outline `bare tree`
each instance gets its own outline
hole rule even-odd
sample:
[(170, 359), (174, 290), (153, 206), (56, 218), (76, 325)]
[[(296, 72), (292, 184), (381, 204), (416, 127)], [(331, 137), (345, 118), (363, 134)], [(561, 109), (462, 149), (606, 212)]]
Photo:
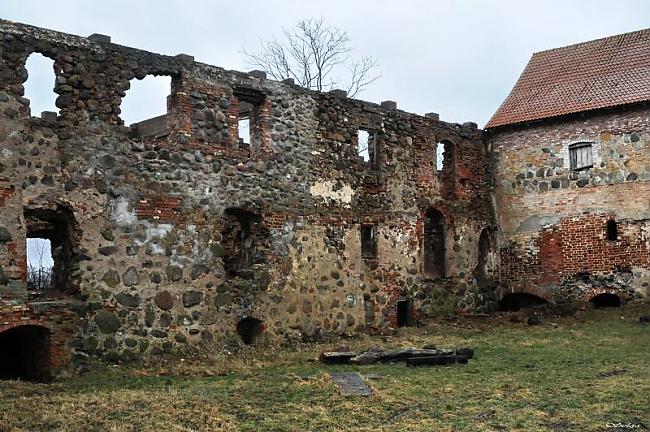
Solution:
[[(261, 48), (259, 52), (253, 53), (243, 50), (246, 60), (251, 66), (260, 68), (275, 80), (292, 79), (298, 84), (306, 88), (320, 91), (327, 90), (343, 85), (347, 91), (349, 96), (353, 97), (381, 77), (376, 73), (377, 63), (373, 57), (363, 57), (359, 59), (351, 59), (350, 39), (345, 31), (325, 25), (322, 19), (311, 18), (299, 22), (293, 29), (283, 29), (283, 40), (279, 40), (274, 36), (272, 40), (260, 40)], [(348, 68), (345, 84), (341, 84), (340, 69)]]
[(41, 292), (49, 290), (51, 288), (52, 280), (52, 267), (47, 263), (45, 242), (41, 241), (36, 243), (33, 251), (32, 259), (28, 259), (28, 266), (27, 270), (28, 284), (36, 290)]

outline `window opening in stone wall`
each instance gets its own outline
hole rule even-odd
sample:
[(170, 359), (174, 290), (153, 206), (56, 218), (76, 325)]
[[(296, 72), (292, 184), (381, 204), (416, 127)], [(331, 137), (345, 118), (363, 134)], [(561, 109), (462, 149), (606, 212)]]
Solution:
[(255, 318), (248, 317), (241, 320), (237, 323), (237, 332), (241, 338), (244, 344), (248, 345), (252, 345), (258, 337), (262, 334), (264, 330), (264, 326), (263, 321)]
[(49, 239), (35, 237), (27, 237), (27, 280), (30, 291), (43, 292), (50, 290), (52, 287), (52, 274), (54, 262), (52, 257), (51, 242)]
[(365, 259), (373, 259), (377, 258), (377, 251), (376, 228), (374, 225), (361, 225), (360, 231), (361, 239), (361, 243), (362, 257)]
[(54, 67), (54, 60), (44, 56), (39, 53), (32, 53), (27, 59), (25, 66), (28, 75), (24, 85), (25, 97), (30, 100), (30, 111), (32, 116), (39, 117), (41, 113), (46, 111), (58, 113), (59, 109), (56, 106), (56, 100), (58, 95), (54, 92), (56, 77)]
[(606, 224), (607, 240), (612, 241), (616, 241), (618, 238), (618, 231), (617, 222), (614, 220), (608, 220)]
[(260, 226), (261, 218), (257, 215), (249, 211), (237, 208), (226, 209), (226, 216), (224, 229), (222, 233), (224, 247), (225, 251), (223, 259), (226, 273), (231, 276), (241, 275), (248, 270), (256, 262), (257, 254), (257, 249), (260, 239)]
[(134, 78), (130, 82), (130, 87), (123, 98), (120, 108), (121, 112), (120, 116), (126, 125), (130, 126), (133, 134), (139, 137), (162, 136), (167, 135), (167, 123), (166, 119), (167, 111), (167, 99), (171, 92), (172, 78), (169, 76), (160, 76), (148, 75), (141, 79)]
[(441, 213), (434, 209), (430, 209), (425, 215), (424, 226), (424, 239), (423, 243), (424, 255), (423, 259), (424, 265), (424, 272), (427, 276), (434, 277), (445, 277), (445, 234), (444, 219)]
[(245, 144), (250, 145), (250, 117), (245, 117), (240, 114), (238, 122), (238, 126), (239, 144)]
[(367, 130), (359, 129), (357, 132), (357, 148), (358, 160), (362, 162), (372, 169), (377, 169), (378, 165), (377, 158), (378, 154), (377, 141), (377, 137), (375, 133)]
[(364, 299), (365, 325), (374, 325), (375, 321), (375, 303), (371, 297), (369, 293), (364, 293), (363, 297)]
[(442, 171), (445, 163), (445, 143), (441, 142), (440, 142), (436, 144), (436, 170), (438, 171)]
[(24, 213), (27, 231), (26, 235), (28, 270), (28, 282), (30, 286), (30, 294), (34, 296), (56, 296), (74, 291), (71, 275), (77, 268), (79, 256), (75, 253), (73, 236), (74, 220), (71, 211), (58, 206), (54, 209), (27, 209)]
[(370, 161), (369, 150), (369, 145), (370, 135), (368, 131), (362, 130), (357, 130), (357, 151), (359, 159), (365, 163), (367, 163)]
[(533, 308), (547, 303), (546, 299), (527, 293), (509, 293), (503, 297), (499, 303), (499, 310), (504, 311), (517, 311), (524, 309)]
[(621, 301), (620, 297), (614, 294), (610, 293), (603, 293), (597, 295), (590, 299), (590, 306), (594, 308), (604, 308), (621, 307)]
[(51, 380), (50, 359), (50, 331), (45, 327), (30, 325), (23, 326), (15, 327), (0, 333), (0, 379), (18, 379), (35, 382), (47, 382)]
[(572, 144), (569, 148), (570, 165), (572, 170), (580, 170), (590, 168), (593, 166), (592, 143), (575, 143), (577, 144)]
[(487, 279), (487, 271), (488, 257), (491, 251), (491, 247), (492, 241), (490, 231), (487, 229), (483, 229), (480, 234), (478, 246), (478, 253), (477, 266), (475, 271), (475, 275), (477, 282), (479, 286), (483, 286)]
[(453, 165), (454, 149), (454, 145), (449, 141), (442, 141), (437, 143), (435, 148), (436, 154), (436, 172), (447, 172), (451, 169)]
[(237, 139), (240, 146), (249, 146), (252, 150), (260, 148), (263, 132), (263, 128), (261, 120), (261, 108), (265, 99), (264, 94), (256, 90), (248, 88), (235, 88), (234, 93), (238, 103), (237, 134)]
[(411, 299), (401, 299), (396, 302), (397, 309), (396, 312), (396, 321), (397, 327), (407, 327), (412, 325), (412, 314)]

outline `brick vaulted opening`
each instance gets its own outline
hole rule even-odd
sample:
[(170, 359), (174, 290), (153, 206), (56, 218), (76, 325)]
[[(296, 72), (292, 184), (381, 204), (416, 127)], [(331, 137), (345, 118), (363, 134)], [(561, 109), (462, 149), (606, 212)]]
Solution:
[(598, 308), (621, 307), (621, 298), (615, 294), (609, 293), (603, 293), (597, 295), (590, 299), (590, 306), (594, 308)]
[(443, 215), (438, 211), (432, 208), (426, 212), (424, 222), (423, 257), (423, 267), (425, 275), (431, 277), (445, 277), (445, 231)]
[(546, 299), (527, 293), (511, 293), (504, 296), (499, 303), (499, 309), (502, 311), (518, 311), (522, 309), (526, 309), (540, 306), (547, 303)]
[(26, 325), (15, 327), (0, 333), (0, 379), (18, 379), (36, 382), (46, 382), (51, 379), (50, 362), (50, 333), (47, 328), (33, 325)]

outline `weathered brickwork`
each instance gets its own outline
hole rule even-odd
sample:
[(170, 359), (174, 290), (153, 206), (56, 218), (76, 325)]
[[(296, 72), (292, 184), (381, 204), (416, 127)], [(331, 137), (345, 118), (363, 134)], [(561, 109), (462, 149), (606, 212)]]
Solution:
[[(557, 300), (587, 300), (598, 292), (615, 292), (626, 300), (637, 294), (647, 295), (650, 270), (650, 110), (642, 105), (577, 116), (494, 130), (489, 139), (494, 159), (496, 199), (500, 233), (502, 295), (507, 292), (529, 292)], [(574, 143), (591, 143), (593, 167), (577, 170), (571, 168), (569, 149)], [(607, 223), (614, 220), (617, 230), (616, 239), (608, 239)]]
[[(0, 20), (0, 298), (9, 305), (21, 306), (22, 315), (48, 329), (75, 359), (93, 354), (118, 359), (242, 343), (237, 328), (260, 332), (258, 342), (286, 342), (406, 323), (439, 310), (471, 309), (493, 297), (498, 268), (494, 217), (490, 198), (489, 163), (483, 132), (472, 123), (452, 124), (398, 110), (391, 104), (381, 105), (350, 99), (338, 92), (320, 93), (265, 79), (263, 74), (233, 72), (195, 62), (186, 55), (171, 57)], [(132, 81), (150, 75), (172, 76), (166, 115), (126, 128), (120, 120), (120, 104)], [(26, 57), (36, 51), (55, 61), (58, 115), (35, 116), (23, 94)], [(51, 238), (55, 249), (56, 290), (35, 296), (26, 285), (26, 238), (36, 234)], [(76, 315), (63, 326), (57, 312), (40, 311), (38, 306), (55, 298)], [(372, 163), (359, 157), (358, 130), (373, 134)], [(251, 123), (250, 143), (238, 139), (238, 120), (245, 115)], [(439, 173), (436, 167), (436, 144), (445, 141), (445, 165)], [(409, 303), (408, 316), (397, 316), (397, 302)], [(441, 268), (425, 270), (427, 259)], [(0, 311), (0, 322), (10, 313)]]
[[(50, 370), (36, 370), (39, 376), (58, 372), (70, 359), (81, 361), (91, 355), (123, 361), (147, 355), (217, 349), (250, 342), (289, 343), (367, 329), (414, 324), (418, 319), (459, 311), (493, 311), (506, 293), (529, 293), (556, 304), (578, 305), (600, 294), (615, 294), (625, 301), (647, 293), (650, 280), (650, 110), (641, 104), (480, 131), (474, 123), (453, 124), (440, 121), (435, 113), (421, 116), (399, 110), (391, 100), (377, 104), (347, 98), (343, 91), (312, 92), (288, 82), (269, 81), (262, 72), (241, 73), (199, 63), (186, 55), (166, 56), (112, 44), (103, 36), (79, 37), (0, 20), (0, 343), (16, 344), (25, 336), (39, 341), (36, 349), (47, 354)], [(172, 77), (166, 114), (126, 127), (120, 118), (120, 105), (133, 80), (152, 75)], [(54, 60), (53, 80), (59, 113), (32, 114), (23, 86), (28, 77), (24, 62), (35, 51)], [(43, 293), (28, 285), (26, 238), (43, 237), (52, 242), (53, 287)], [(247, 138), (238, 136), (242, 120), (251, 126)], [(438, 155), (444, 148), (444, 162), (438, 167)]]

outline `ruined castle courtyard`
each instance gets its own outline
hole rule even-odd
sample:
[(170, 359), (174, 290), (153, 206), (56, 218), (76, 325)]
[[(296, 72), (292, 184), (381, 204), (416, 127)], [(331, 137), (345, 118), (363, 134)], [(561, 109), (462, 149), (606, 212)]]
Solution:
[[(293, 80), (275, 81), (262, 71), (238, 72), (202, 63), (187, 54), (164, 55), (116, 44), (106, 35), (77, 36), (0, 19), (0, 431), (93, 430), (264, 430), (563, 431), (650, 427), (650, 108), (650, 30), (642, 30), (534, 53), (512, 90), (486, 125), (444, 122), (435, 111), (421, 115), (401, 110), (396, 101), (366, 102), (339, 90), (320, 92), (299, 87)], [(156, 76), (170, 79), (165, 113), (127, 126), (120, 108), (135, 83)], [(37, 54), (50, 62), (56, 111), (33, 112), (24, 89), (29, 84), (28, 60)], [(52, 269), (46, 278), (27, 263), (34, 240), (46, 245)], [(351, 397), (338, 378), (358, 380)]]

